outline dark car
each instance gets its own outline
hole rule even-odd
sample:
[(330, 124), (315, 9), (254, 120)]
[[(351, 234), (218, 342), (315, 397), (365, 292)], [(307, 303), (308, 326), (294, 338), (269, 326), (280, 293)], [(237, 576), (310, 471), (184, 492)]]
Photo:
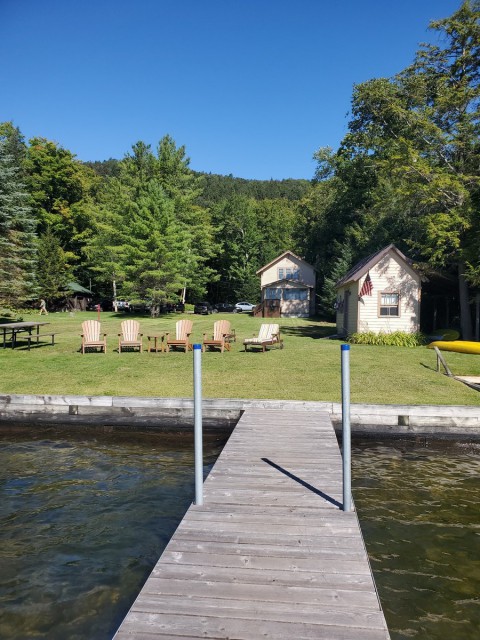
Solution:
[(209, 302), (204, 301), (202, 302), (197, 302), (194, 306), (194, 313), (197, 314), (208, 315), (214, 313), (215, 310)]
[(232, 303), (227, 303), (223, 302), (225, 303), (219, 303), (215, 304), (215, 309), (219, 312), (233, 312), (236, 306)]
[(87, 310), (92, 311), (97, 311), (99, 306), (101, 311), (113, 311), (113, 304), (111, 299), (94, 299), (87, 304)]

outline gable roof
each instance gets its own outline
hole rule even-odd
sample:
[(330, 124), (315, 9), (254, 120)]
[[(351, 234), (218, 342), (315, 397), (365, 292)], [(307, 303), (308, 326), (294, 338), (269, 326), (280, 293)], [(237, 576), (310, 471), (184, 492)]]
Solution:
[(93, 295), (93, 293), (88, 289), (75, 282), (68, 282), (66, 288), (68, 290), (78, 293), (84, 293)]
[(335, 285), (337, 288), (351, 282), (357, 281), (362, 277), (386, 255), (389, 251), (393, 251), (412, 271), (414, 271), (410, 260), (393, 244), (391, 244), (386, 247), (372, 254), (358, 262), (355, 266), (346, 273), (344, 277), (339, 280)]
[(260, 274), (282, 259), (286, 256), (289, 255), (301, 262), (309, 266), (313, 269), (315, 268), (306, 261), (289, 250), (287, 250), (276, 258), (266, 265), (257, 270), (256, 274), (258, 275)]

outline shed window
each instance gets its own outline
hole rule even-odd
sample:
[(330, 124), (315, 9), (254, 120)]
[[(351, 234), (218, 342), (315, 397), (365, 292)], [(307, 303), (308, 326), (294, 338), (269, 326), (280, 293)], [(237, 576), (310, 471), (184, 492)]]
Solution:
[(284, 289), (284, 300), (308, 300), (308, 291), (305, 289)]
[(400, 313), (399, 299), (400, 297), (398, 293), (381, 293), (380, 296), (381, 298), (379, 316), (394, 316), (398, 317)]

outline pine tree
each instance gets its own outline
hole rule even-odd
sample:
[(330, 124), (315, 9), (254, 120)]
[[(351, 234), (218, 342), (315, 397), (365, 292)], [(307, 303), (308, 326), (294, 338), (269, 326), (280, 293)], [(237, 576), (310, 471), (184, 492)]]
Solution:
[(36, 253), (35, 248), (36, 236), (35, 231), (36, 223), (28, 202), (29, 196), (20, 178), (20, 167), (15, 163), (15, 159), (8, 151), (8, 146), (5, 137), (0, 137), (0, 304), (9, 307), (17, 307), (37, 294), (35, 283), (35, 265)]
[(39, 291), (40, 297), (46, 300), (49, 305), (54, 304), (65, 297), (65, 293), (68, 281), (72, 278), (72, 274), (67, 264), (67, 257), (65, 252), (62, 248), (58, 239), (49, 228), (45, 233), (39, 237), (38, 244), (38, 257), (37, 276), (39, 284)]

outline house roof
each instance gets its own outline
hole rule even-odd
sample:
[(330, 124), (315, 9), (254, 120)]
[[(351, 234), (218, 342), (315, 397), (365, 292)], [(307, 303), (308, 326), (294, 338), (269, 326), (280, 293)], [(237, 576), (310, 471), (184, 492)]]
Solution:
[(70, 282), (68, 283), (67, 284), (67, 289), (76, 293), (81, 293), (92, 294), (92, 292), (79, 284), (75, 282)]
[(289, 255), (296, 259), (297, 260), (302, 262), (312, 267), (313, 269), (313, 266), (308, 263), (302, 258), (298, 256), (288, 249), (287, 251), (276, 257), (276, 258), (266, 265), (257, 270), (256, 274), (258, 275), (260, 274), (282, 259), (286, 256)]
[(355, 266), (346, 273), (344, 277), (339, 280), (336, 284), (337, 288), (342, 286), (350, 282), (358, 281), (361, 278), (386, 255), (389, 251), (393, 251), (404, 262), (412, 269), (411, 262), (394, 244), (391, 244), (386, 247), (372, 254), (358, 262)]

